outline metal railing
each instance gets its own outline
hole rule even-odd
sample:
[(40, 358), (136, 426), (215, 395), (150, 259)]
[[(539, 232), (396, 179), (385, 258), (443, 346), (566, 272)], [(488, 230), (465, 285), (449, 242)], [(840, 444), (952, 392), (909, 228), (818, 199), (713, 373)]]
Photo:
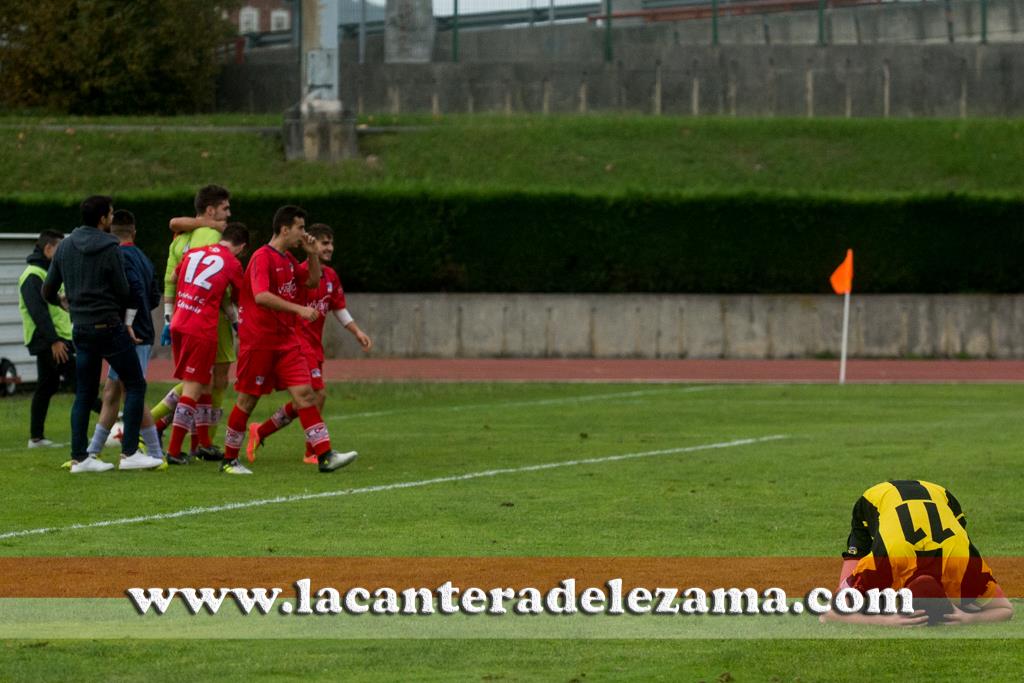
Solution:
[[(729, 41), (722, 28), (732, 22), (760, 19), (764, 25), (765, 43), (770, 43), (770, 28), (785, 20), (779, 15), (816, 13), (816, 41), (817, 45), (852, 44), (848, 38), (833, 36), (833, 27), (842, 21), (849, 21), (851, 11), (858, 15), (871, 10), (885, 12), (902, 8), (910, 12), (930, 12), (928, 21), (920, 20), (918, 35), (899, 35), (896, 28), (877, 27), (885, 22), (876, 20), (876, 36), (865, 39), (866, 43), (945, 42), (989, 43), (994, 34), (996, 40), (1014, 39), (1024, 41), (1024, 26), (998, 24), (994, 31), (990, 25), (990, 10), (994, 5), (1001, 16), (1017, 17), (1015, 0), (640, 0), (639, 9), (617, 10), (617, 0), (433, 0), (433, 12), (438, 41), (450, 41), (450, 60), (460, 62), (460, 32), (469, 30), (541, 27), (586, 22), (602, 30), (603, 59), (610, 62), (615, 58), (615, 25), (643, 25), (704, 23), (706, 27), (689, 30), (689, 44), (719, 45)], [(343, 40), (359, 40), (359, 63), (365, 61), (366, 36), (384, 34), (386, 13), (382, 1), (361, 0), (341, 13), (339, 29)], [(249, 49), (287, 44), (293, 33), (279, 32), (244, 36), (244, 49)], [(808, 44), (813, 41), (813, 33), (793, 42)]]

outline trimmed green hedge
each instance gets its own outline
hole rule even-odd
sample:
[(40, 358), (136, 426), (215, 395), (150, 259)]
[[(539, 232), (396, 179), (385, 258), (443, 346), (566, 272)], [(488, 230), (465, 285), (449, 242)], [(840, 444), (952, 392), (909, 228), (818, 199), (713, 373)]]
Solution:
[[(338, 235), (335, 262), (348, 289), (353, 291), (782, 293), (828, 293), (828, 276), (851, 246), (856, 252), (855, 291), (877, 293), (1024, 292), (1024, 200), (956, 195), (907, 198), (833, 198), (765, 195), (648, 197), (634, 196), (608, 198), (578, 195), (498, 194), (423, 195), (341, 191), (331, 194), (239, 195), (232, 199), (234, 217), (247, 223), (265, 243), (274, 210), (283, 203), (298, 203), (309, 211), (312, 221), (330, 223)], [(166, 226), (169, 216), (190, 214), (191, 196), (186, 195), (115, 197), (116, 206), (134, 211), (140, 225), (139, 244), (161, 268), (169, 235)], [(0, 232), (15, 232), (54, 228), (67, 230), (77, 224), (76, 201), (0, 199)]]

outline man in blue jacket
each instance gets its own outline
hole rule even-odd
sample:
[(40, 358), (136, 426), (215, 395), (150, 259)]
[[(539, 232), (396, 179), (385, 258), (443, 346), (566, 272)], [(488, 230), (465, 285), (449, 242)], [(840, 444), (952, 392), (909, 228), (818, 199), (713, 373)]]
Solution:
[[(145, 254), (135, 245), (136, 227), (134, 214), (126, 210), (116, 210), (113, 215), (110, 233), (120, 241), (120, 248), (130, 292), (130, 301), (127, 305), (126, 318), (127, 330), (135, 345), (135, 350), (143, 375), (145, 377), (155, 336), (151, 313), (160, 303), (160, 294), (154, 278), (154, 266)], [(124, 387), (115, 368), (110, 367), (103, 393), (103, 407), (92, 438), (87, 450), (91, 455), (99, 455), (108, 440), (124, 395)], [(147, 421), (145, 408), (142, 421)], [(119, 438), (123, 435), (123, 430), (115, 436)]]

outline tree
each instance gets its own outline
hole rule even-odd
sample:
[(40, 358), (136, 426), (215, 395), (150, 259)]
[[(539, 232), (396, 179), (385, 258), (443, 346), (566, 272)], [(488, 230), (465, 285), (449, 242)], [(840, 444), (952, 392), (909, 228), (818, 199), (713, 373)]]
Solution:
[(208, 109), (213, 105), (217, 65), (216, 50), (230, 40), (232, 29), (224, 14), (234, 1), (181, 0), (1, 0), (0, 5), (0, 100), (9, 107), (25, 107), (77, 114), (146, 113), (180, 113)]

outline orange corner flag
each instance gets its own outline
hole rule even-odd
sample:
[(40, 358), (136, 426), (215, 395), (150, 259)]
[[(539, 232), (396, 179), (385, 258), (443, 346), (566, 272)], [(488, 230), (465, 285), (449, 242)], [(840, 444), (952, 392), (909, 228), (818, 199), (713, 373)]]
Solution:
[(831, 275), (830, 280), (831, 285), (836, 294), (843, 295), (852, 292), (853, 270), (853, 253), (852, 249), (848, 249), (844, 260)]

